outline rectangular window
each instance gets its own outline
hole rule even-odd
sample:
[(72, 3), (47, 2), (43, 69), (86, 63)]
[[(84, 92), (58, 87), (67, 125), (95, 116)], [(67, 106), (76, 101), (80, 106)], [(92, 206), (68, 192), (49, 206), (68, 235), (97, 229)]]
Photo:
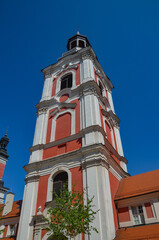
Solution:
[(140, 206), (136, 206), (132, 207), (132, 212), (134, 219), (134, 224), (136, 225), (145, 224), (144, 214), (143, 211), (142, 205), (138, 205)]

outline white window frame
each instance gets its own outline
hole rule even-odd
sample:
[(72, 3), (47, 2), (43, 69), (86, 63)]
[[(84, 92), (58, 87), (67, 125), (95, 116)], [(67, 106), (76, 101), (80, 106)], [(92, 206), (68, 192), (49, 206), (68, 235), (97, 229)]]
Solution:
[(103, 98), (104, 97), (106, 97), (106, 93), (104, 84), (103, 83), (100, 78), (97, 78), (97, 84), (99, 88), (99, 81), (103, 88), (102, 93)]
[[(10, 224), (9, 226), (8, 224), (7, 235), (6, 233), (7, 237), (15, 236), (16, 234), (17, 224)], [(12, 234), (11, 233), (11, 226), (14, 226), (14, 235)]]
[(63, 166), (59, 166), (59, 167), (54, 168), (51, 173), (48, 180), (47, 196), (46, 202), (47, 200), (47, 202), (52, 201), (53, 191), (53, 178), (59, 173), (63, 171), (67, 172), (68, 176), (68, 188), (70, 192), (72, 188), (71, 184), (72, 180), (71, 182), (72, 179), (70, 169), (69, 171), (68, 167)]
[[(143, 204), (139, 204), (139, 205), (132, 206), (131, 208), (132, 212), (133, 220), (134, 225), (140, 225), (146, 224), (145, 215), (144, 207)], [(135, 222), (135, 216), (139, 217), (138, 218), (139, 223), (137, 224)], [(141, 205), (142, 209), (142, 213), (139, 212), (139, 208)], [(136, 209), (136, 214), (133, 214), (133, 208)], [(144, 220), (144, 222), (142, 222), (142, 217), (140, 216), (143, 216)]]
[(76, 80), (75, 82), (76, 78), (75, 80), (76, 73), (75, 70), (69, 70), (60, 75), (57, 79), (56, 90), (56, 94), (61, 91), (65, 91), (64, 90), (69, 88), (65, 88), (61, 90), (61, 80), (66, 76), (70, 74), (72, 74), (72, 87), (68, 89), (71, 89), (75, 87), (76, 85)]
[(106, 130), (105, 121), (107, 122), (110, 127), (110, 128), (111, 132), (110, 130), (111, 133), (112, 145), (115, 149), (115, 142), (114, 138), (113, 129), (111, 125), (105, 116), (103, 114), (103, 116), (104, 130), (106, 134), (106, 138), (107, 138), (107, 134)]

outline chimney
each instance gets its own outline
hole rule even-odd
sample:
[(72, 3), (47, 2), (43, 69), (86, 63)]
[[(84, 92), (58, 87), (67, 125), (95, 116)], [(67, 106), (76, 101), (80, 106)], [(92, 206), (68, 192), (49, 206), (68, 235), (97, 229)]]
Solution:
[(12, 209), (14, 198), (14, 193), (8, 192), (10, 193), (7, 193), (5, 201), (5, 203), (2, 216), (7, 215), (10, 211), (11, 213)]

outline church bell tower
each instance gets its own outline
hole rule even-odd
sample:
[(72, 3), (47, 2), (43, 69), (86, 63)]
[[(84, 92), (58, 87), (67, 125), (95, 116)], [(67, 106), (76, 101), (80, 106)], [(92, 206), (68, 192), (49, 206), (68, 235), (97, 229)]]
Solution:
[(114, 195), (118, 187), (119, 181), (128, 175), (126, 167), (127, 161), (124, 157), (122, 147), (119, 130), (119, 119), (115, 113), (112, 98), (112, 92), (113, 86), (110, 80), (104, 72), (86, 36), (81, 35), (78, 33), (69, 39), (67, 45), (67, 52), (62, 55), (55, 64), (50, 65), (42, 70), (45, 79), (41, 101), (37, 105), (37, 118), (35, 131), (33, 145), (30, 149), (30, 158), (29, 163), (25, 167), (26, 175), (24, 197), (17, 240), (47, 240), (48, 236), (44, 228), (44, 223), (41, 217), (46, 214), (47, 207), (53, 202), (53, 191), (58, 192), (66, 181), (68, 181), (68, 187), (71, 191), (73, 184), (78, 191), (86, 189), (90, 197), (94, 196), (94, 200), (95, 210), (99, 209), (93, 224), (98, 229), (99, 233), (92, 232), (91, 236), (78, 236), (77, 240), (112, 240), (115, 236), (115, 231), (118, 227), (118, 223), (114, 201)]

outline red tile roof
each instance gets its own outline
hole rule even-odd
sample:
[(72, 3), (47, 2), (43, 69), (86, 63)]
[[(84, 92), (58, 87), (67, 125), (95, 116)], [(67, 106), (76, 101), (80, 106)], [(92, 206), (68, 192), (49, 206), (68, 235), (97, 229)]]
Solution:
[(152, 192), (159, 191), (159, 170), (154, 170), (156, 171), (153, 171), (137, 175), (133, 176), (127, 177), (121, 180), (120, 184), (115, 197), (115, 200), (131, 197), (148, 193)]
[[(15, 201), (13, 202), (12, 211), (10, 212), (6, 215), (2, 217), (2, 216), (3, 210), (0, 214), (0, 218), (1, 216), (3, 220), (4, 219), (13, 217), (20, 216), (20, 213), (22, 204), (22, 200), (17, 200), (19, 201)], [(5, 205), (3, 203), (2, 205), (1, 203), (0, 208)]]
[(148, 225), (140, 226), (129, 228), (124, 228), (117, 230), (115, 239), (114, 240), (146, 240), (150, 240), (154, 239), (159, 240), (159, 224), (154, 224), (152, 225)]

